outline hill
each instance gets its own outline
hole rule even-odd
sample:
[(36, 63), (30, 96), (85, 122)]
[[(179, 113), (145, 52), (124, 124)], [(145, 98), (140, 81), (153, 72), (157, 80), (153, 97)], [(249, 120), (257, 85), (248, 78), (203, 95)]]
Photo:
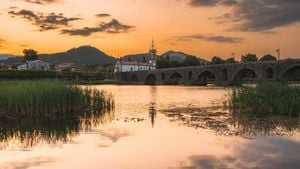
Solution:
[[(169, 58), (169, 60), (176, 61), (178, 61), (180, 63), (184, 61), (187, 56), (193, 56), (188, 54), (187, 54), (183, 52), (169, 51), (160, 56), (156, 56), (158, 57), (166, 59)], [(145, 62), (149, 62), (149, 54), (147, 53), (143, 53), (141, 54), (137, 54), (127, 55), (123, 57), (122, 56), (122, 61), (132, 61)], [(201, 58), (197, 57), (199, 60), (199, 61), (207, 63), (208, 61), (205, 60)]]
[(75, 63), (79, 65), (93, 65), (97, 64), (101, 65), (111, 63), (115, 63), (116, 59), (108, 55), (96, 48), (91, 46), (80, 46), (82, 47), (70, 49), (66, 52), (57, 53), (51, 54), (41, 54), (39, 55), (39, 59), (53, 64), (57, 64), (66, 62), (70, 62)]
[(122, 56), (122, 61), (130, 61), (145, 62), (149, 62), (149, 56), (148, 58), (149, 54), (147, 53), (143, 53), (141, 54), (137, 54), (127, 55), (123, 57)]
[[(166, 52), (160, 56), (161, 58), (168, 59), (172, 61), (176, 61), (180, 63), (183, 62), (184, 59), (188, 56), (193, 56), (191, 55), (187, 54), (183, 52), (175, 51), (170, 51)], [(209, 62), (201, 58), (197, 57), (200, 60), (198, 61), (205, 62)]]
[(15, 57), (15, 55), (7, 54), (0, 54), (0, 61), (9, 59), (10, 58)]
[[(57, 64), (69, 62), (74, 63), (80, 65), (94, 65), (98, 64), (101, 65), (105, 64), (114, 63), (116, 62), (116, 59), (108, 55), (96, 48), (91, 46), (82, 46), (80, 47), (71, 49), (65, 52), (56, 53), (52, 54), (39, 54), (39, 59), (53, 64)], [(23, 57), (9, 57), (9, 58), (1, 60), (0, 61), (2, 63), (14, 65), (12, 64), (22, 64)]]

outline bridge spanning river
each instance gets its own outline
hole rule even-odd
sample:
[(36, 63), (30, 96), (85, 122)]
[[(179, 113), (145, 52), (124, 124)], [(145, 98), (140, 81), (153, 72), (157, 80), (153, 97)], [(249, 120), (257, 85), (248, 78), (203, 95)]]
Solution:
[(300, 59), (287, 59), (287, 60), (260, 62), (238, 63), (227, 64), (209, 65), (205, 66), (185, 67), (164, 69), (160, 69), (148, 71), (129, 72), (117, 73), (116, 76), (117, 79), (128, 83), (145, 84), (181, 84), (202, 85), (206, 85), (209, 83), (213, 83), (217, 85), (221, 85), (225, 86), (230, 85), (236, 85), (240, 84), (244, 81), (250, 80), (261, 81), (273, 81), (296, 80), (300, 79), (295, 72), (300, 70)]

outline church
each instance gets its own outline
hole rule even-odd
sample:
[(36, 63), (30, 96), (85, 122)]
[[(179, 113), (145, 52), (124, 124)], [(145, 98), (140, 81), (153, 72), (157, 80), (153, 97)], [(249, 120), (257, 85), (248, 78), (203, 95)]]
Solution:
[(114, 73), (115, 72), (131, 72), (140, 71), (155, 70), (156, 68), (156, 61), (157, 51), (153, 40), (152, 39), (152, 43), (149, 50), (148, 57), (148, 62), (127, 61), (122, 61), (122, 59), (119, 59), (115, 65)]

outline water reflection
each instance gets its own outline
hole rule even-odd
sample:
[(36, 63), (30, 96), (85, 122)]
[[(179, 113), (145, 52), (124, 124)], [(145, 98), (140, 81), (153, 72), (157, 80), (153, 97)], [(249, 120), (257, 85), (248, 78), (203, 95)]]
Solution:
[(239, 114), (233, 115), (227, 110), (222, 107), (224, 106), (212, 106), (210, 107), (189, 107), (177, 108), (161, 110), (161, 112), (171, 119), (169, 120), (177, 122), (190, 127), (214, 130), (217, 134), (224, 135), (231, 135), (240, 136), (246, 138), (253, 138), (271, 136), (277, 135), (278, 136), (289, 135), (293, 135), (299, 127), (298, 119), (293, 118), (281, 117), (277, 116), (269, 117), (258, 117), (249, 115), (245, 115)]
[[(226, 88), (212, 88), (173, 86), (96, 86), (95, 88), (110, 90), (114, 95), (116, 102), (115, 112), (101, 114), (81, 115), (62, 119), (52, 125), (53, 119), (43, 119), (44, 122), (37, 122), (30, 120), (26, 122), (10, 122), (1, 125), (1, 143), (6, 142), (10, 143), (0, 150), (0, 168), (8, 169), (15, 168), (46, 168), (50, 169), (65, 168), (79, 169), (84, 168), (104, 168), (117, 169), (124, 168), (151, 169), (182, 168), (186, 169), (213, 168), (299, 168), (299, 143), (300, 133), (297, 126), (298, 120), (281, 119), (277, 117), (262, 119), (257, 117), (233, 116), (221, 106), (225, 96), (231, 90)], [(31, 142), (23, 152), (18, 149), (9, 148), (13, 144), (20, 143), (20, 133), (22, 133), (22, 138)], [(41, 166), (29, 166), (34, 163)], [(30, 145), (36, 145), (32, 149)], [(30, 133), (28, 137), (25, 133)], [(67, 142), (67, 144), (57, 144)]]
[(38, 144), (53, 144), (66, 143), (71, 142), (73, 137), (78, 136), (79, 132), (86, 131), (91, 131), (95, 126), (112, 121), (114, 118), (114, 111), (102, 111), (100, 112), (93, 112), (79, 113), (70, 115), (66, 115), (58, 117), (29, 118), (16, 120), (12, 119), (8, 121), (7, 119), (0, 121), (0, 149), (20, 148), (23, 149), (29, 148)]
[(244, 145), (236, 146), (234, 151), (230, 154), (222, 154), (195, 155), (191, 155), (186, 162), (182, 162), (182, 163), (175, 167), (169, 167), (175, 169), (188, 169), (186, 168), (195, 169), (220, 169), (226, 168), (249, 169), (254, 168), (275, 169), (279, 169), (288, 168), (293, 169), (300, 168), (300, 162), (299, 164), (300, 157), (298, 154), (300, 151), (300, 142), (278, 137), (273, 138), (269, 138), (265, 140), (259, 140), (259, 142), (252, 141)]
[(34, 158), (30, 158), (25, 161), (19, 162), (15, 162), (9, 163), (5, 165), (0, 164), (0, 168), (3, 169), (27, 169), (33, 167), (38, 167), (46, 164), (53, 163), (57, 160), (55, 158), (47, 157), (36, 157)]
[(157, 90), (156, 86), (152, 86), (150, 91), (151, 93), (151, 100), (149, 106), (149, 115), (151, 120), (151, 124), (153, 128), (154, 127), (156, 115), (156, 104)]

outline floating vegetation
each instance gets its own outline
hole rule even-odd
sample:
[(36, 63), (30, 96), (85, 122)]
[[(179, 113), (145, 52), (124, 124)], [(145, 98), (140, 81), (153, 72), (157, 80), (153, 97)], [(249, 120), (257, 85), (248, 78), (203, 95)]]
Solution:
[(299, 127), (297, 118), (290, 118), (281, 116), (277, 116), (257, 117), (250, 114), (232, 114), (222, 106), (212, 106), (210, 107), (188, 107), (176, 108), (161, 110), (162, 113), (169, 117), (170, 121), (178, 123), (185, 126), (192, 127), (198, 129), (206, 129), (211, 130), (217, 133), (217, 134), (233, 136), (239, 136), (245, 138), (254, 138), (259, 137), (272, 136), (293, 135)]
[(286, 84), (276, 83), (260, 83), (253, 87), (247, 86), (242, 87), (234, 89), (230, 95), (228, 100), (225, 104), (232, 110), (233, 114), (244, 113), (250, 113), (256, 115), (286, 115), (291, 117), (294, 116), (298, 116), (300, 113), (300, 86), (291, 86)]
[(100, 111), (104, 109), (107, 110), (114, 108), (114, 100), (111, 94), (104, 91), (94, 90), (87, 88), (83, 88), (60, 81), (54, 81), (46, 80), (44, 81), (18, 81), (0, 82), (0, 117), (16, 118), (23, 117), (55, 116), (63, 116), (67, 114), (71, 114), (75, 112), (90, 111)]

